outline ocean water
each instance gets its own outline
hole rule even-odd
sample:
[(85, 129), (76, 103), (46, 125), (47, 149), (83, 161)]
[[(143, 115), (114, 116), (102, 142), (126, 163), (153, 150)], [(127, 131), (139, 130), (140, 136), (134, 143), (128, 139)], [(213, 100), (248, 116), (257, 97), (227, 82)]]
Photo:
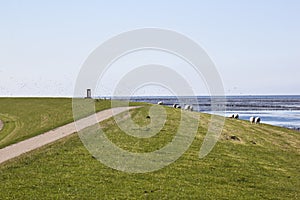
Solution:
[[(247, 120), (252, 116), (257, 116), (261, 118), (261, 123), (264, 123), (293, 129), (300, 130), (300, 95), (295, 96), (228, 96), (224, 99), (216, 98), (218, 102), (225, 106), (225, 116), (235, 113), (239, 114), (240, 119)], [(175, 103), (181, 103), (182, 108), (186, 104), (193, 105), (194, 110), (200, 112), (211, 113), (215, 113), (212, 109), (211, 105), (212, 101), (211, 97), (207, 96), (187, 97), (181, 98), (181, 102), (177, 97), (168, 96), (166, 97), (161, 96), (157, 97), (131, 97), (130, 100), (137, 102), (146, 102), (155, 104), (159, 101), (163, 101), (164, 105), (171, 106)]]

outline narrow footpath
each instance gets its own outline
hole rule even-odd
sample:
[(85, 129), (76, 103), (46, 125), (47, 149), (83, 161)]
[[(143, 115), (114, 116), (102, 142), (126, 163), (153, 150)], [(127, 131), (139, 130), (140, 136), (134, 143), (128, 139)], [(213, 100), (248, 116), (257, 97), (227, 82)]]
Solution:
[(20, 142), (0, 149), (0, 164), (6, 161), (19, 156), (23, 154), (36, 149), (60, 139), (65, 137), (90, 126), (112, 117), (112, 116), (137, 107), (115, 107), (117, 108), (106, 109), (108, 110), (101, 111), (92, 115), (76, 121), (77, 127), (75, 126), (75, 122), (70, 123), (39, 135)]

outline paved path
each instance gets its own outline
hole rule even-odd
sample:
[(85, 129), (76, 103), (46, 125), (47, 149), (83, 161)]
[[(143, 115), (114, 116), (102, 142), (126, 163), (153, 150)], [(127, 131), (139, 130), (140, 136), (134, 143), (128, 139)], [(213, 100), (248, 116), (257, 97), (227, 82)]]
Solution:
[(46, 132), (42, 134), (28, 139), (12, 145), (6, 147), (0, 150), (0, 164), (8, 160), (16, 157), (20, 155), (38, 148), (72, 134), (73, 133), (95, 124), (111, 117), (115, 115), (130, 109), (136, 108), (138, 107), (118, 107), (102, 111), (77, 121), (75, 127), (75, 122), (70, 123), (50, 131)]
[(0, 132), (2, 130), (3, 126), (4, 125), (2, 121), (0, 119)]

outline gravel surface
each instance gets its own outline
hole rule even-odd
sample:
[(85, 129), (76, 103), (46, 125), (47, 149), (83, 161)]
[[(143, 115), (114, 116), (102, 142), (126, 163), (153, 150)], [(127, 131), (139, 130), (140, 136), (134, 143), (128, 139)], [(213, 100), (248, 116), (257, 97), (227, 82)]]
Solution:
[(4, 125), (2, 121), (0, 119), (0, 132), (2, 130), (3, 126)]
[(72, 134), (97, 123), (123, 112), (130, 109), (136, 108), (138, 107), (118, 107), (102, 111), (82, 119), (78, 120), (75, 126), (75, 122), (70, 123), (39, 135), (20, 142), (6, 147), (0, 150), (0, 164), (8, 160), (16, 157), (20, 155), (38, 148)]

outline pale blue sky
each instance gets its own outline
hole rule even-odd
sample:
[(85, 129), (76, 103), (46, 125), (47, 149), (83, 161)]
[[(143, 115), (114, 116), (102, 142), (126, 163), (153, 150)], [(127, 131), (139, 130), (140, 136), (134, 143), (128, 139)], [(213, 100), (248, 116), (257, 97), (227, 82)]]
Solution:
[(22, 0), (0, 0), (0, 96), (72, 96), (76, 78), (81, 66), (90, 53), (99, 45), (106, 40), (117, 34), (134, 29), (148, 27), (154, 27), (170, 29), (186, 35), (202, 46), (215, 63), (224, 83), (225, 91), (227, 95), (242, 94), (300, 94), (300, 1), (296, 0), (253, 0), (245, 1), (241, 0), (205, 1), (163, 1), (159, 0), (143, 1), (130, 1), (94, 1)]

